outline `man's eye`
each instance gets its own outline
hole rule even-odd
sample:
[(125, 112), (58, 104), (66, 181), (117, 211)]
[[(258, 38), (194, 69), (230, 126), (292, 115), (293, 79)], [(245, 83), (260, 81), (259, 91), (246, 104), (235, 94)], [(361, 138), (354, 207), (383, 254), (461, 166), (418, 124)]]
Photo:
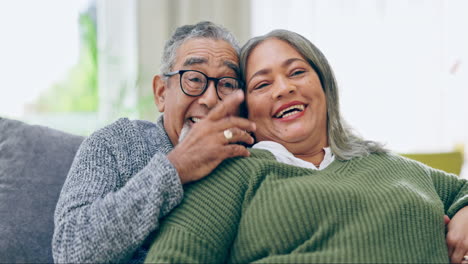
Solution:
[(190, 82), (201, 83), (202, 82), (201, 78), (194, 77), (189, 79)]
[(233, 81), (221, 79), (223, 80), (218, 83), (218, 86), (220, 86), (224, 88), (237, 88), (235, 82)]

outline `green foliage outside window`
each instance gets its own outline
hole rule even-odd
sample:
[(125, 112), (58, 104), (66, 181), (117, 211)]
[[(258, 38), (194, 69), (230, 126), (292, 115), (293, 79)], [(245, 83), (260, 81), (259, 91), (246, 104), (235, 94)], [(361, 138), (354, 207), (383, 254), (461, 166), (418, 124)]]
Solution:
[(79, 58), (77, 64), (70, 69), (65, 79), (54, 84), (40, 96), (34, 106), (38, 112), (95, 112), (98, 108), (98, 89), (97, 68), (98, 64), (97, 51), (97, 40), (96, 23), (88, 13), (82, 13), (79, 19), (81, 48)]

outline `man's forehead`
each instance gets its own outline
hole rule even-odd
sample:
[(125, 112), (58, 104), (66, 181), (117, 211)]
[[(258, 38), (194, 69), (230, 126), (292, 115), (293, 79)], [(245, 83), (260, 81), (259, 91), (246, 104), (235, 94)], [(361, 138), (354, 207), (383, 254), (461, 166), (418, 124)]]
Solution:
[(228, 67), (238, 72), (238, 54), (231, 44), (224, 40), (218, 40), (206, 38), (198, 38), (194, 39), (191, 39), (182, 44), (177, 51), (177, 57), (175, 64), (181, 66), (187, 66), (202, 65), (204, 64), (217, 67)]

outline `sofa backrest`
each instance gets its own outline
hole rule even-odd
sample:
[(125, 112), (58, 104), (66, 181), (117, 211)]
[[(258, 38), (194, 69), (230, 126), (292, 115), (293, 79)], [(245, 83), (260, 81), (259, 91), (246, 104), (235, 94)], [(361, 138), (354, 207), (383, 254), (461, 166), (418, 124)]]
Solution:
[(421, 162), (431, 167), (455, 174), (460, 176), (464, 163), (463, 151), (460, 150), (456, 150), (451, 152), (426, 153), (411, 153), (401, 154), (404, 156)]
[(54, 210), (63, 184), (76, 152), (79, 146), (84, 138), (42, 126), (31, 125), (18, 121), (0, 117), (0, 263), (53, 263), (51, 248), (51, 244), (54, 226), (53, 219)]

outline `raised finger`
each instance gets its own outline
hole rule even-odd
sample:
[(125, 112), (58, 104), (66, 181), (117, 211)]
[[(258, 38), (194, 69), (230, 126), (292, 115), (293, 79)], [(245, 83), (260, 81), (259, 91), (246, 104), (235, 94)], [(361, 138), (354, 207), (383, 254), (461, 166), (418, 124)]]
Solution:
[(229, 116), (217, 121), (217, 129), (219, 129), (223, 130), (233, 128), (237, 128), (241, 130), (245, 130), (250, 132), (254, 132), (256, 128), (256, 127), (255, 123), (247, 119), (239, 117), (233, 116)]
[(238, 112), (240, 105), (244, 99), (244, 95), (242, 90), (239, 90), (234, 93), (230, 95), (225, 98), (212, 109), (206, 117), (212, 120), (218, 120), (224, 117), (231, 115), (236, 115)]

